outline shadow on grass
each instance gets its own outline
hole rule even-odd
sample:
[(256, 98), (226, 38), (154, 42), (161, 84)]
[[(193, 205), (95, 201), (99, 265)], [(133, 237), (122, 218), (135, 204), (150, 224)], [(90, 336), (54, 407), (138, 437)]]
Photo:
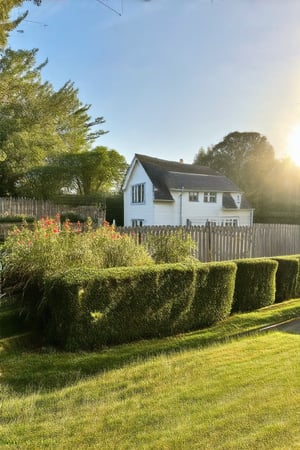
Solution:
[[(71, 385), (82, 379), (144, 360), (160, 354), (199, 348), (227, 341), (258, 330), (262, 327), (281, 322), (300, 316), (300, 298), (268, 307), (252, 313), (234, 315), (222, 323), (209, 328), (167, 338), (141, 341), (108, 348), (97, 352), (83, 353), (74, 353), (60, 352), (50, 348), (40, 348), (35, 345), (29, 334), (2, 339), (0, 334), (0, 381), (15, 392), (20, 393), (27, 393), (35, 391), (49, 391)], [(0, 314), (0, 325), (2, 319)]]

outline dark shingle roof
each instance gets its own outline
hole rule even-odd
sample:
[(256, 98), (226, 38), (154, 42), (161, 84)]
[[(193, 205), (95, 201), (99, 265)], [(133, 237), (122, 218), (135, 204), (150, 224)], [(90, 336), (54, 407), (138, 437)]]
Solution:
[(168, 161), (143, 155), (135, 154), (136, 157), (143, 167), (153, 184), (154, 188), (154, 196), (156, 200), (165, 200), (172, 201), (173, 199), (170, 190), (174, 189), (179, 190), (181, 189), (193, 191), (237, 192), (240, 192), (240, 189), (226, 177), (218, 172), (208, 167), (191, 164), (186, 164), (178, 162)]

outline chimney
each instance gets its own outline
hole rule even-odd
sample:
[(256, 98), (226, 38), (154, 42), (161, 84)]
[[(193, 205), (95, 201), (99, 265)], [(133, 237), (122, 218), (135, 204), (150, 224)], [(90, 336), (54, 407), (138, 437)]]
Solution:
[(181, 157), (179, 161), (182, 165), (184, 162), (184, 161)]

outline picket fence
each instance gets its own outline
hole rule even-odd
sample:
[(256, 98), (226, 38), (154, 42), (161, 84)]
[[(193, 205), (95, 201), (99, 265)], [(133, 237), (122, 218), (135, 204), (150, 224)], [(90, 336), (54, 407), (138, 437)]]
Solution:
[(222, 261), (243, 258), (264, 257), (296, 254), (300, 254), (300, 225), (280, 224), (255, 224), (248, 227), (220, 226), (208, 226), (174, 227), (164, 226), (132, 228), (126, 227), (119, 227), (118, 230), (127, 234), (134, 236), (137, 242), (142, 243), (146, 242), (148, 234), (157, 235), (167, 235), (179, 230), (183, 233), (189, 233), (196, 244), (195, 257), (204, 262), (215, 261)]

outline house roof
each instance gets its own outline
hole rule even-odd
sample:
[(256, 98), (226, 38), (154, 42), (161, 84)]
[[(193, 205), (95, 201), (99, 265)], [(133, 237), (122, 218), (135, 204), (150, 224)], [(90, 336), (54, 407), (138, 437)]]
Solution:
[[(149, 177), (154, 187), (154, 196), (155, 200), (173, 201), (171, 190), (199, 191), (222, 192), (241, 192), (239, 188), (230, 180), (226, 177), (218, 172), (208, 167), (191, 164), (185, 164), (180, 162), (168, 161), (143, 155), (137, 154), (134, 156), (140, 163)], [(223, 206), (231, 208), (235, 206)], [(232, 199), (235, 205), (233, 198)]]
[[(238, 207), (234, 199), (230, 193), (226, 192), (224, 193), (223, 194), (223, 208), (226, 209), (238, 209)], [(251, 205), (245, 197), (244, 195), (241, 195), (241, 200), (240, 209), (251, 209)]]

